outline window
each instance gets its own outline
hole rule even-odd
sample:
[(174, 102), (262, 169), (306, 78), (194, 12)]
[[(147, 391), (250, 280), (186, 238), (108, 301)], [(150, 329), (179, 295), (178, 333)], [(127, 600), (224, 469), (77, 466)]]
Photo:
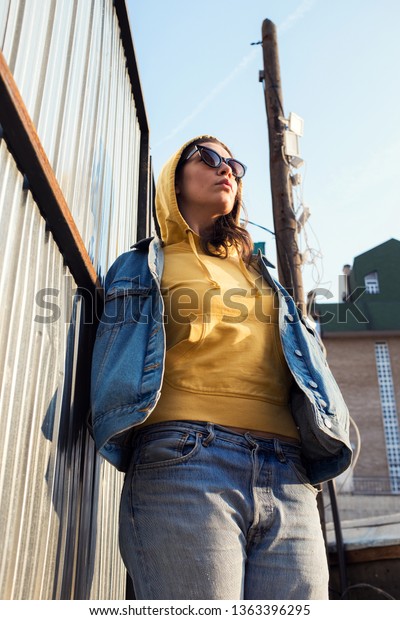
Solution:
[(388, 346), (387, 343), (375, 343), (375, 349), (376, 363), (383, 421), (388, 465), (392, 493), (400, 493), (400, 436), (399, 425), (393, 380)]
[(364, 277), (365, 288), (367, 293), (372, 294), (376, 294), (380, 293), (379, 286), (378, 273), (376, 272), (371, 272)]

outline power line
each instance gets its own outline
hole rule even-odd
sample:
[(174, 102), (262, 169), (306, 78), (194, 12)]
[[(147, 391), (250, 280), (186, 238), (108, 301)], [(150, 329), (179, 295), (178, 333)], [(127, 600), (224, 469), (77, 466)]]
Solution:
[(261, 225), (255, 223), (249, 220), (247, 220), (247, 223), (257, 227), (264, 230), (268, 232), (274, 236), (275, 236), (275, 233), (269, 229)]

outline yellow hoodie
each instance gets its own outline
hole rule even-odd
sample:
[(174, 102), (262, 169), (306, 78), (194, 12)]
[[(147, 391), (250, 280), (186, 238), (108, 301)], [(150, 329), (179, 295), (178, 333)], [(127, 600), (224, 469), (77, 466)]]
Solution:
[(161, 285), (165, 304), (166, 354), (164, 379), (160, 399), (147, 423), (176, 420), (191, 420), (212, 422), (217, 424), (267, 432), (298, 438), (298, 432), (290, 411), (289, 396), (291, 377), (281, 347), (278, 324), (278, 309), (274, 305), (274, 294), (254, 268), (247, 269), (235, 249), (225, 259), (205, 254), (201, 248), (199, 237), (187, 224), (179, 210), (175, 192), (175, 170), (185, 144), (165, 165), (159, 176), (156, 195), (156, 214), (164, 247), (165, 263)]

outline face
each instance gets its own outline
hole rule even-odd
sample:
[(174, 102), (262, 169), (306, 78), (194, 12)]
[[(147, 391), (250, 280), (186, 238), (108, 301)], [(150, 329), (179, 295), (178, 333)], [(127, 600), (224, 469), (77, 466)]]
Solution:
[[(222, 215), (230, 214), (234, 206), (238, 185), (230, 167), (224, 161), (219, 168), (211, 168), (201, 160), (199, 153), (195, 152), (183, 166), (176, 184), (176, 193), (180, 211), (188, 224), (195, 232), (200, 233), (213, 225), (213, 221)], [(230, 153), (218, 143), (210, 142), (204, 142), (201, 146), (208, 146), (225, 158), (231, 157)]]

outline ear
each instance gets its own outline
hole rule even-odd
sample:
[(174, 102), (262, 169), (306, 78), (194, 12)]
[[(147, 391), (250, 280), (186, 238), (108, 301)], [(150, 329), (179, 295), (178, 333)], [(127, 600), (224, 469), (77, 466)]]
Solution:
[(175, 186), (175, 194), (178, 195), (179, 195), (181, 191), (179, 186), (180, 185), (176, 183)]

